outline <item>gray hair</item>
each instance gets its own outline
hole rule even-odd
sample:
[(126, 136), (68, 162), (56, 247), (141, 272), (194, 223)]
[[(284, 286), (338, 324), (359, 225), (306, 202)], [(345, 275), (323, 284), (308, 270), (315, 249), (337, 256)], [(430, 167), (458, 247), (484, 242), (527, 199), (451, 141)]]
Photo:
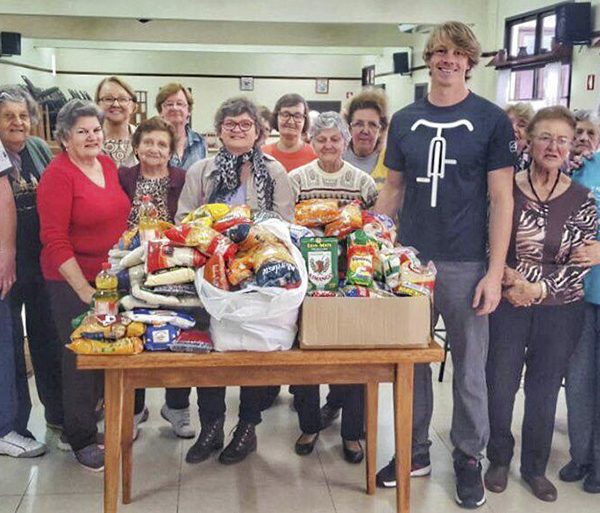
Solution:
[(332, 111), (328, 111), (319, 114), (318, 116), (311, 125), (310, 130), (310, 134), (311, 138), (317, 137), (323, 130), (332, 129), (338, 129), (346, 143), (350, 143), (351, 137), (347, 124), (339, 113)]
[(220, 134), (223, 123), (226, 117), (236, 117), (245, 114), (251, 117), (254, 122), (258, 137), (256, 141), (260, 141), (263, 135), (264, 130), (260, 121), (260, 115), (257, 106), (250, 100), (246, 97), (241, 96), (225, 100), (219, 107), (215, 115), (214, 124), (217, 135)]
[(32, 124), (37, 124), (39, 121), (39, 112), (37, 104), (30, 94), (23, 86), (15, 85), (2, 85), (0, 88), (0, 107), (4, 104), (9, 102), (20, 103), (25, 103)]
[(60, 110), (57, 114), (55, 132), (55, 138), (60, 142), (67, 140), (73, 127), (80, 117), (96, 117), (101, 125), (105, 116), (103, 112), (94, 102), (87, 100), (74, 99), (67, 102)]
[(598, 127), (600, 124), (600, 116), (595, 112), (591, 110), (582, 109), (574, 111), (574, 114), (576, 122), (590, 122)]

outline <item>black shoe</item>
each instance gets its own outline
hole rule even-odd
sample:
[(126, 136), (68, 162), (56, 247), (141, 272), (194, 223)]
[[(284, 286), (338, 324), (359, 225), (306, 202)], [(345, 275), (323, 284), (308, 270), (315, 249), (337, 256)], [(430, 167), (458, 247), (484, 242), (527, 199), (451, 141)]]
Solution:
[(303, 455), (307, 455), (312, 453), (317, 441), (319, 437), (319, 433), (316, 433), (311, 441), (307, 443), (300, 443), (300, 437), (296, 442), (294, 447), (296, 454), (303, 456)]
[(522, 478), (530, 487), (534, 495), (539, 499), (546, 502), (554, 502), (557, 498), (557, 490), (553, 484), (544, 476), (530, 476), (522, 473)]
[(223, 464), (232, 464), (240, 462), (246, 458), (249, 454), (257, 449), (257, 440), (255, 432), (255, 425), (244, 421), (240, 420), (235, 430), (232, 441), (228, 445), (221, 453), (218, 460)]
[(353, 464), (357, 464), (363, 461), (364, 456), (364, 452), (360, 443), (358, 441), (359, 450), (355, 451), (351, 449), (347, 446), (347, 440), (342, 440), (344, 459), (348, 462)]
[(505, 491), (508, 482), (509, 466), (498, 465), (491, 463), (484, 476), (485, 487), (490, 491), (496, 493), (501, 493)]
[(331, 425), (340, 415), (341, 408), (336, 407), (326, 403), (320, 410), (320, 419), (321, 429), (325, 429)]
[(213, 451), (221, 449), (224, 444), (224, 432), (223, 428), (224, 424), (224, 416), (210, 423), (203, 425), (197, 441), (191, 446), (186, 455), (186, 462), (191, 463), (199, 463), (208, 459)]
[(461, 455), (454, 460), (454, 467), (456, 478), (456, 492), (455, 501), (462, 507), (468, 509), (474, 509), (479, 507), (484, 504), (486, 500), (485, 491), (482, 478), (482, 468), (481, 463), (474, 458)]
[[(389, 463), (378, 472), (376, 478), (376, 483), (379, 488), (391, 488), (396, 487), (395, 457)], [(421, 477), (429, 475), (431, 472), (431, 466), (429, 453), (423, 454), (412, 456), (410, 477)]]
[(600, 493), (600, 472), (593, 471), (588, 474), (584, 480), (583, 485), (583, 490), (588, 493), (596, 494)]
[(562, 481), (567, 482), (576, 482), (582, 480), (591, 470), (589, 465), (580, 465), (572, 460), (559, 470), (559, 477)]

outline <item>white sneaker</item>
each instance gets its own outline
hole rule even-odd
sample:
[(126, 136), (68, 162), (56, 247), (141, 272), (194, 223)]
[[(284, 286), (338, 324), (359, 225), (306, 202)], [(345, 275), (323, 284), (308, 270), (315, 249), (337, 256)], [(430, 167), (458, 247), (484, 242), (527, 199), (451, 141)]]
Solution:
[(25, 437), (14, 431), (11, 431), (3, 437), (0, 437), (0, 454), (18, 458), (30, 458), (43, 455), (47, 449), (46, 445), (38, 441), (33, 438)]
[(145, 407), (139, 414), (134, 414), (133, 433), (133, 441), (135, 441), (139, 435), (139, 424), (146, 422), (149, 417), (149, 410)]
[(195, 432), (190, 423), (190, 417), (189, 408), (181, 409), (171, 409), (166, 404), (161, 408), (160, 415), (166, 420), (171, 423), (173, 430), (178, 437), (187, 439), (195, 437)]

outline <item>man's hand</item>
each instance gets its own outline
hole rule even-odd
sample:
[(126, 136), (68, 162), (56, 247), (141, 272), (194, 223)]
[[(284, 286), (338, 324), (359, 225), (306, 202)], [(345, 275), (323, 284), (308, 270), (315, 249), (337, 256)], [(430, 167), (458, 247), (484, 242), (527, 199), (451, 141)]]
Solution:
[(524, 281), (525, 279), (521, 273), (512, 268), (505, 266), (504, 273), (502, 280), (502, 287), (511, 287), (520, 281)]
[(14, 251), (4, 250), (0, 250), (0, 299), (4, 300), (16, 280), (16, 264)]
[(571, 260), (572, 263), (588, 267), (600, 264), (600, 242), (593, 240), (584, 240), (584, 245), (577, 248), (573, 253)]
[(492, 275), (488, 272), (479, 282), (476, 288), (472, 305), (478, 315), (482, 316), (491, 314), (497, 307), (500, 301), (502, 289), (501, 290), (502, 278), (501, 276)]

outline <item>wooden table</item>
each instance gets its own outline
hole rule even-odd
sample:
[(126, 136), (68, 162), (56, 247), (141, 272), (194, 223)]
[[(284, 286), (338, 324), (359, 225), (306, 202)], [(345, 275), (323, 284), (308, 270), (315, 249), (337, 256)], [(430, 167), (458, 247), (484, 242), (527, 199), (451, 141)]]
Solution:
[(147, 352), (133, 356), (78, 355), (77, 362), (78, 369), (105, 370), (105, 444), (104, 513), (117, 513), (119, 479), (119, 463), (122, 463), (122, 500), (125, 505), (131, 502), (133, 426), (134, 392), (136, 388), (161, 387), (218, 386), (304, 384), (365, 384), (366, 442), (366, 472), (367, 494), (375, 494), (378, 383), (389, 382), (394, 384), (394, 412), (397, 488), (397, 512), (409, 513), (412, 421), (413, 364), (443, 360), (443, 349), (432, 341), (428, 347), (417, 349), (327, 350), (296, 350), (266, 353), (248, 352), (197, 354)]

